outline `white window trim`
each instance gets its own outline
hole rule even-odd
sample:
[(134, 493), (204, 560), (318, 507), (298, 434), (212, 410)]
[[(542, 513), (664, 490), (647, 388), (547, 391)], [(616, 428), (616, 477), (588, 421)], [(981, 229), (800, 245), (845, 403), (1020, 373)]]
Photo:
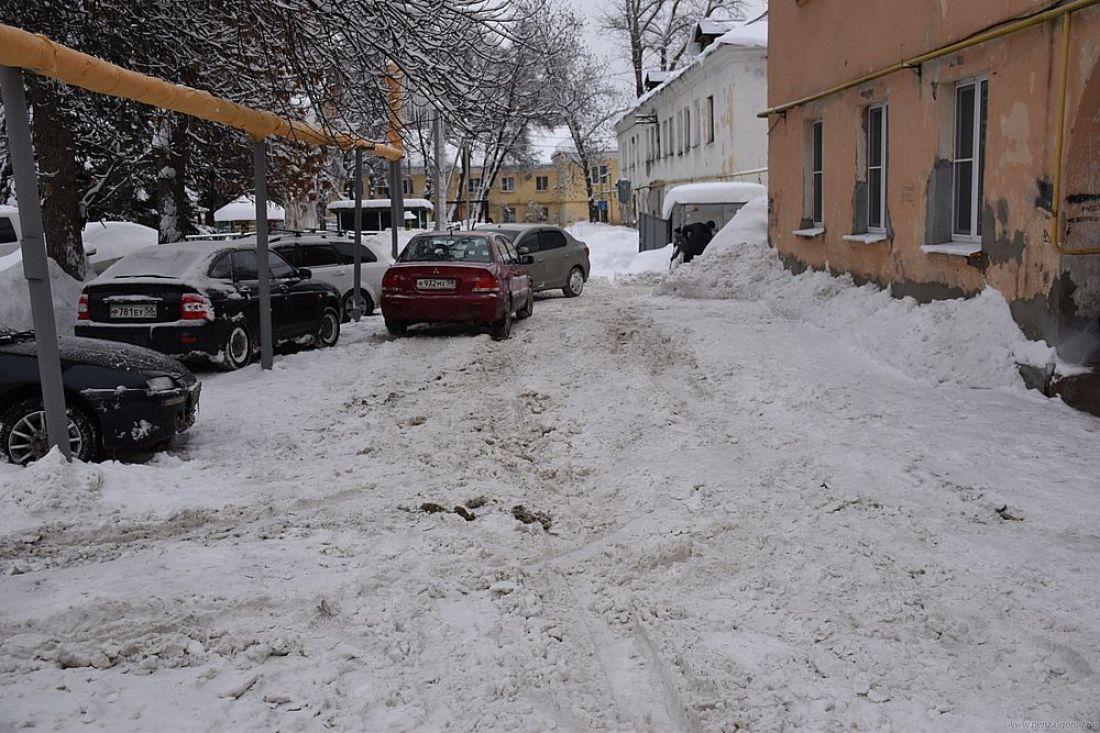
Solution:
[[(501, 189), (502, 193), (515, 193), (515, 176), (502, 176), (501, 181)], [(506, 183), (507, 181), (511, 181), (511, 186), (507, 188)]]
[(874, 244), (884, 242), (889, 240), (885, 232), (879, 232), (873, 231), (867, 233), (842, 235), (842, 239), (850, 242), (864, 244)]
[(965, 257), (969, 257), (980, 254), (983, 250), (980, 241), (975, 242), (969, 241), (960, 241), (956, 240), (949, 243), (930, 245), (921, 245), (922, 252), (929, 255), (938, 254)]
[[(980, 176), (979, 156), (984, 157), (985, 151), (981, 136), (981, 121), (982, 113), (987, 111), (982, 107), (981, 96), (981, 83), (988, 83), (988, 76), (982, 75), (956, 81), (954, 99), (955, 111), (952, 130), (955, 137), (952, 142), (952, 199), (951, 222), (952, 242), (945, 245), (925, 245), (932, 247), (950, 246), (963, 243), (981, 243), (981, 235), (960, 233), (955, 230), (958, 217), (955, 173), (954, 168), (956, 162), (955, 153), (958, 147), (957, 133), (958, 129), (958, 91), (968, 86), (974, 86), (974, 116), (972, 133), (973, 137), (973, 157), (971, 161), (971, 230), (976, 231), (981, 213), (981, 202), (978, 195)], [(941, 252), (949, 255), (954, 252)]]
[[(868, 138), (868, 198), (867, 231), (872, 234), (885, 234), (886, 230), (885, 226), (887, 219), (888, 161), (888, 102), (883, 102), (868, 106), (868, 112), (875, 110), (881, 110), (882, 114), (881, 129), (881, 138), (878, 142), (880, 149), (880, 171), (881, 189), (879, 193), (880, 199), (879, 203), (880, 209), (881, 224), (877, 226), (870, 226), (870, 173), (871, 169), (870, 160), (870, 139)], [(870, 126), (868, 118), (868, 136), (870, 135)]]
[(814, 227), (812, 228), (803, 229), (794, 231), (791, 233), (795, 236), (809, 239), (821, 237), (825, 234), (825, 227)]

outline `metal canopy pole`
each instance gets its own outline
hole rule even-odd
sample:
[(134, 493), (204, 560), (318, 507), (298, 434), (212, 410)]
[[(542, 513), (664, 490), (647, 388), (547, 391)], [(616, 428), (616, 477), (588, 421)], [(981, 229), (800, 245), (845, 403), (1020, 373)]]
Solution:
[(253, 144), (254, 162), (256, 217), (257, 238), (256, 245), (259, 299), (259, 314), (261, 349), (261, 369), (270, 370), (273, 365), (273, 354), (270, 277), (268, 245), (267, 198), (266, 173), (266, 141), (257, 139)]
[(362, 152), (359, 148), (355, 150), (354, 184), (354, 217), (353, 294), (350, 316), (354, 321), (358, 322), (362, 316), (361, 301), (361, 258), (362, 236), (362, 199), (363, 187), (362, 164)]
[(390, 165), (391, 183), (391, 226), (392, 232), (391, 243), (393, 260), (397, 258), (399, 253), (398, 232), (398, 227), (404, 225), (403, 186), (401, 165), (400, 161), (391, 161)]
[(72, 459), (58, 341), (45, 243), (33, 145), (29, 124), (23, 77), (20, 69), (0, 66), (0, 91), (5, 112), (7, 133), (22, 226), (21, 256), (30, 296), (38, 365), (49, 445), (60, 449), (66, 459)]
[(434, 129), (436, 156), (436, 166), (434, 187), (435, 195), (435, 231), (444, 231), (444, 220), (446, 216), (446, 193), (444, 171), (446, 163), (444, 127), (441, 113), (437, 109), (434, 124)]

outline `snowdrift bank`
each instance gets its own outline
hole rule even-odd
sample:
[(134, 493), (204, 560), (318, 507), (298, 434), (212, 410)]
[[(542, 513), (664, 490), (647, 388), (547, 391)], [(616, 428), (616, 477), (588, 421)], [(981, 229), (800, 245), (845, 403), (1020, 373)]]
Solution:
[(872, 285), (857, 287), (850, 276), (811, 271), (796, 276), (784, 268), (767, 242), (767, 200), (762, 198), (749, 203), (715, 237), (704, 257), (678, 268), (659, 284), (658, 293), (687, 298), (761, 301), (779, 316), (813, 325), (833, 334), (841, 341), (914, 378), (933, 383), (948, 383), (973, 387), (1022, 386), (1017, 363), (1043, 365), (1054, 360), (1054, 351), (1048, 345), (1028, 340), (1012, 319), (1007, 303), (997, 290), (987, 289), (974, 298), (938, 301), (922, 305), (910, 297), (899, 299)]
[(639, 236), (637, 230), (626, 227), (595, 223), (581, 222), (569, 228), (571, 234), (588, 245), (590, 249), (591, 276), (613, 279), (619, 276), (648, 274), (667, 271), (671, 252), (671, 245), (659, 250), (638, 253)]
[[(0, 328), (23, 330), (33, 328), (27, 283), (24, 276), (20, 253), (18, 251), (0, 259)], [(59, 332), (71, 335), (75, 324), (76, 308), (82, 286), (81, 282), (67, 275), (52, 259), (48, 261), (55, 312)]]

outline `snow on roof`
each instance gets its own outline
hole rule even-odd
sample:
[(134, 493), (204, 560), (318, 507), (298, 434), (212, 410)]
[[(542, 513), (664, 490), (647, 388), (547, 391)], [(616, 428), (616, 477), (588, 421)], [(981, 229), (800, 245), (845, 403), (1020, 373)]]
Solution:
[(722, 35), (742, 21), (707, 18), (697, 22), (692, 36), (697, 36), (701, 34), (708, 35)]
[(715, 43), (720, 44), (747, 47), (757, 47), (766, 48), (768, 44), (768, 23), (765, 15), (761, 17), (732, 29), (716, 39)]
[[(242, 196), (236, 200), (214, 211), (214, 222), (243, 221), (255, 221), (255, 199), (251, 196)], [(267, 219), (280, 221), (285, 220), (285, 210), (280, 206), (268, 200), (267, 205)]]
[(669, 190), (665, 195), (662, 213), (662, 218), (669, 219), (674, 207), (679, 204), (697, 204), (742, 203), (747, 202), (755, 198), (767, 195), (766, 188), (760, 184), (744, 182), (708, 182), (680, 185)]
[(662, 84), (670, 78), (673, 72), (668, 70), (646, 69), (644, 76), (644, 83), (653, 83)]
[[(385, 199), (363, 199), (362, 204), (363, 209), (389, 209), (391, 205), (391, 200), (387, 198)], [(419, 198), (405, 198), (403, 201), (404, 208), (418, 208), (433, 209), (434, 205), (430, 200)], [(342, 199), (331, 202), (327, 205), (327, 209), (332, 210), (347, 210), (354, 209), (355, 204), (354, 199)]]

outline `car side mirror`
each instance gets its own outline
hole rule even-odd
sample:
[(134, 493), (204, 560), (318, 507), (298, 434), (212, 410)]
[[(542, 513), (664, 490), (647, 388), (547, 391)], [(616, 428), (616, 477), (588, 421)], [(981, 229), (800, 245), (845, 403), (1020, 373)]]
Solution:
[(520, 246), (517, 250), (519, 255), (529, 255), (530, 251), (528, 247), (524, 246)]
[(522, 254), (519, 258), (519, 263), (523, 265), (530, 265), (534, 264), (534, 257), (529, 254)]
[(312, 278), (312, 272), (309, 268), (301, 267), (297, 269), (298, 277), (302, 280), (308, 280)]
[(91, 257), (97, 255), (97, 249), (93, 247), (88, 247), (84, 249), (85, 257)]

